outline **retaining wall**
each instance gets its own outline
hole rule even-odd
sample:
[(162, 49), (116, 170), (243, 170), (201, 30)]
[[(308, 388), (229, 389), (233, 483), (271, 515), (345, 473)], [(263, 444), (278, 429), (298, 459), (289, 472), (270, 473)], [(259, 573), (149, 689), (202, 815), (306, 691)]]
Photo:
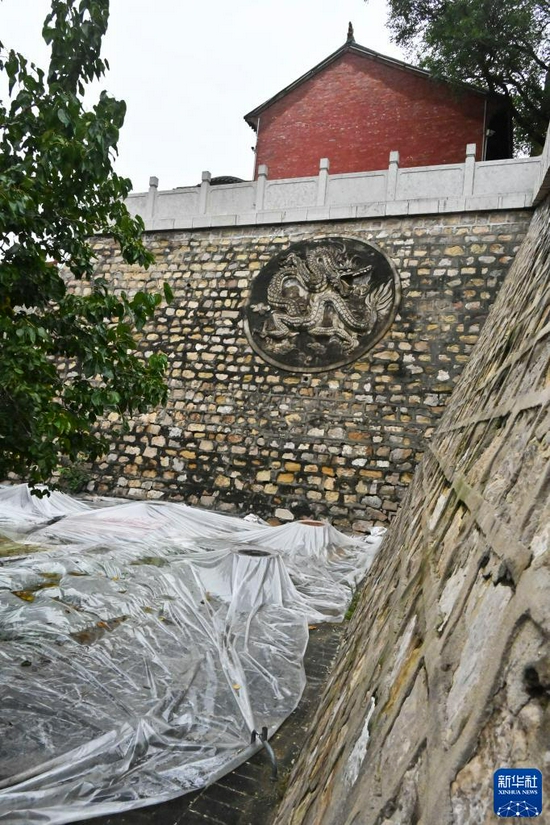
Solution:
[(499, 768), (537, 768), (543, 771), (546, 795), (549, 786), (548, 753), (550, 674), (550, 606), (549, 404), (550, 330), (550, 203), (540, 207), (436, 433), (430, 443), (390, 535), (368, 577), (331, 682), (325, 694), (276, 821), (277, 825), (488, 825), (496, 820), (492, 803), (493, 773)]
[[(144, 348), (168, 353), (170, 396), (165, 409), (139, 419), (97, 467), (89, 490), (138, 497), (168, 497), (224, 510), (252, 510), (262, 515), (290, 519), (306, 515), (330, 518), (337, 526), (365, 531), (372, 522), (385, 523), (394, 515), (426, 443), (468, 358), (503, 279), (527, 230), (531, 212), (509, 211), (208, 229), (146, 233), (146, 241), (156, 256), (155, 266), (147, 272), (124, 264), (108, 238), (95, 240), (100, 272), (118, 289), (152, 288), (165, 279), (175, 292), (174, 304), (161, 310), (156, 324), (145, 331)], [(270, 258), (296, 240), (340, 235), (374, 243), (391, 258), (402, 281), (402, 300), (391, 329), (368, 354), (347, 367), (313, 375), (293, 374), (269, 365), (253, 352), (243, 332), (242, 315), (253, 278)]]

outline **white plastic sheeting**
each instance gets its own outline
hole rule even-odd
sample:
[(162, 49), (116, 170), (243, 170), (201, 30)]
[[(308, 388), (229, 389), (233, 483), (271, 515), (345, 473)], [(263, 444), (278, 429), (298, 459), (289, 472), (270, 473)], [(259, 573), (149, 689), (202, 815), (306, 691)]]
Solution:
[(267, 726), (270, 736), (298, 704), (305, 682), (303, 662), (310, 622), (341, 621), (355, 587), (370, 565), (382, 539), (380, 530), (367, 539), (346, 536), (327, 524), (294, 523), (278, 527), (163, 502), (110, 504), (96, 509), (58, 493), (39, 500), (24, 485), (0, 488), (0, 534), (22, 545), (0, 545), (0, 823), (53, 824), (72, 822), (164, 801), (209, 784), (251, 756), (260, 745), (251, 745), (251, 732)]

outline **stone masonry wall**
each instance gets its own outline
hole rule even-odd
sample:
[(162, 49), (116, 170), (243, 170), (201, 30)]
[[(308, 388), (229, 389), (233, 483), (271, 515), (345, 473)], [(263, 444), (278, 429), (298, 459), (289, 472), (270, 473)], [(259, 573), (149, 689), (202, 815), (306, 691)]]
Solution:
[(544, 776), (546, 821), (550, 783), (550, 599), (550, 506), (549, 502), (550, 460), (550, 206), (548, 202), (538, 212), (440, 424), (428, 448), (400, 512), (364, 586), (333, 675), (291, 780), (276, 823), (282, 825), (487, 825), (496, 821), (492, 800), (493, 772), (499, 768), (539, 768)]
[[(290, 519), (303, 516), (328, 517), (339, 527), (365, 530), (369, 524), (387, 522), (396, 511), (416, 465), (478, 337), (489, 308), (525, 234), (531, 212), (513, 211), (425, 217), (372, 219), (300, 225), (250, 227), (147, 233), (146, 240), (157, 260), (149, 272), (122, 263), (109, 238), (97, 238), (95, 245), (100, 271), (119, 289), (154, 288), (165, 279), (174, 290), (175, 302), (161, 310), (155, 325), (145, 331), (145, 350), (163, 349), (170, 359), (170, 396), (166, 408), (140, 418), (97, 467), (89, 490), (137, 497), (182, 499), (189, 503), (231, 511), (253, 510), (261, 515)], [(403, 292), (399, 313), (391, 329), (369, 354), (347, 367), (315, 375), (293, 374), (270, 366), (251, 350), (243, 332), (242, 311), (253, 278), (269, 259), (293, 241), (331, 235), (353, 237), (376, 244), (391, 258), (401, 277)]]

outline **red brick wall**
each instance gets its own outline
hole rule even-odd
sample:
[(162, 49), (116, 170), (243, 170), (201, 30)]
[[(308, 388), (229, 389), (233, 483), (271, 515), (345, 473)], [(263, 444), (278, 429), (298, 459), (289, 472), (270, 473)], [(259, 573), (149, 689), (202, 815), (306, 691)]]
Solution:
[(466, 143), (477, 143), (477, 160), (482, 158), (485, 98), (472, 92), (458, 98), (447, 86), (407, 71), (348, 52), (330, 66), (296, 88), (260, 115), (257, 149), (257, 164), (267, 164), (270, 178), (287, 178), (317, 175), (321, 156), (330, 158), (330, 172), (334, 174), (387, 168), (390, 149), (400, 152), (400, 165), (406, 167), (464, 162)]

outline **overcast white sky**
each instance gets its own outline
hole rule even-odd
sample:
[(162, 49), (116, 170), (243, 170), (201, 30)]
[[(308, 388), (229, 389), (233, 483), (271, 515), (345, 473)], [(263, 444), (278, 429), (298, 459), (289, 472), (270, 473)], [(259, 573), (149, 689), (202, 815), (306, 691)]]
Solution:
[[(378, 0), (265, 0), (111, 0), (111, 16), (103, 51), (112, 68), (100, 86), (128, 103), (128, 111), (119, 146), (118, 172), (131, 177), (135, 191), (146, 190), (150, 174), (158, 176), (160, 189), (199, 183), (202, 169), (217, 175), (233, 175), (246, 179), (252, 177), (255, 135), (242, 117), (340, 47), (346, 39), (348, 20), (353, 22), (357, 43), (403, 60), (403, 54), (390, 42), (386, 24), (386, 2)], [(41, 38), (41, 27), (50, 5), (48, 0), (0, 0), (0, 39), (6, 48), (14, 48), (45, 68), (49, 53)]]

